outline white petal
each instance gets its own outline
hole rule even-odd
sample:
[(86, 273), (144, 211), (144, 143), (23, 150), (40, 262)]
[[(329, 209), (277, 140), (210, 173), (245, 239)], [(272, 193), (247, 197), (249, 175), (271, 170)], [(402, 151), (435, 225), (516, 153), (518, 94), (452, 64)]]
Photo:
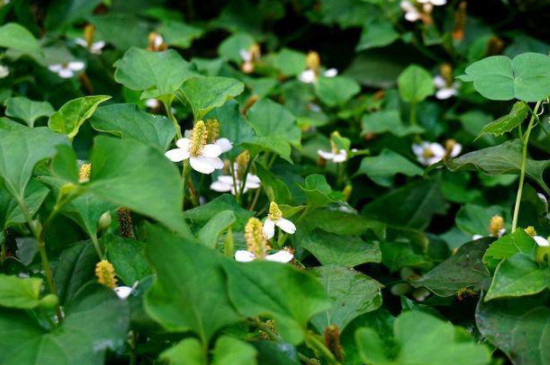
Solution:
[(334, 153), (321, 150), (318, 150), (317, 152), (319, 156), (326, 160), (333, 160), (335, 156), (335, 154)]
[(203, 147), (203, 148), (201, 152), (201, 156), (212, 158), (217, 157), (222, 153), (222, 151), (221, 147), (215, 144), (208, 144)]
[(149, 108), (157, 108), (160, 104), (160, 102), (156, 99), (147, 99), (145, 103), (145, 105)]
[(347, 160), (347, 152), (344, 150), (340, 150), (340, 152), (333, 157), (333, 162), (338, 163), (339, 163), (343, 162)]
[(233, 185), (231, 184), (227, 184), (223, 182), (219, 181), (215, 181), (210, 185), (210, 189), (219, 192), (229, 192), (233, 190)]
[(204, 174), (209, 174), (215, 171), (216, 170), (216, 166), (212, 159), (207, 157), (200, 156), (198, 157), (190, 157), (190, 164), (193, 169)]
[(105, 41), (99, 41), (92, 44), (91, 49), (92, 53), (98, 54), (102, 52), (101, 51), (105, 46)]
[(445, 155), (446, 151), (444, 147), (441, 144), (437, 143), (431, 143), (430, 145), (430, 149), (434, 156), (435, 157), (442, 159)]
[(235, 260), (239, 262), (249, 262), (254, 260), (255, 258), (254, 254), (248, 251), (243, 250), (239, 250), (235, 252)]
[(498, 237), (501, 237), (505, 234), (506, 230), (505, 228), (501, 228), (498, 233)]
[(0, 66), (0, 78), (4, 78), (8, 76), (9, 76), (9, 68), (7, 66), (1, 65)]
[(406, 12), (410, 12), (416, 10), (416, 9), (412, 3), (410, 1), (406, 0), (405, 1), (401, 1), (400, 4), (401, 9), (405, 11)]
[(117, 294), (120, 299), (127, 299), (130, 295), (132, 293), (133, 289), (132, 287), (124, 286), (120, 286), (115, 288), (114, 289), (115, 293)]
[(544, 204), (546, 208), (547, 210), (548, 208), (548, 200), (545, 195), (541, 194), (542, 193), (537, 193), (537, 194), (539, 198)]
[(436, 98), (440, 100), (443, 100), (451, 98), (453, 96), (457, 95), (457, 90), (452, 88), (446, 88), (448, 87), (440, 89), (436, 93)]
[(536, 237), (533, 237), (536, 242), (538, 246), (542, 247), (546, 247), (550, 246), (548, 240), (543, 237), (539, 236), (534, 236)]
[(261, 181), (259, 177), (253, 174), (250, 174), (250, 172), (247, 176), (246, 182), (247, 186), (249, 184), (254, 185), (258, 185), (258, 187), (261, 183)]
[(423, 156), (424, 154), (424, 150), (427, 144), (424, 142), (420, 143), (422, 144), (413, 144), (412, 147), (413, 153), (419, 158)]
[(86, 48), (88, 46), (87, 42), (83, 39), (82, 38), (79, 38), (75, 39), (75, 41), (76, 44)]
[(178, 147), (182, 149), (189, 150), (191, 142), (191, 140), (187, 138), (181, 138), (176, 141), (177, 148)]
[(184, 160), (189, 158), (189, 156), (190, 156), (188, 151), (180, 148), (175, 148), (177, 149), (172, 149), (166, 152), (165, 155), (167, 158), (173, 162), (180, 162)]
[(250, 180), (250, 175), (248, 175), (246, 181), (245, 186), (245, 190), (254, 189), (256, 189), (260, 187), (261, 186), (261, 182), (259, 180), (251, 179)]
[(298, 80), (304, 83), (314, 83), (316, 80), (316, 76), (314, 71), (309, 69), (304, 71), (299, 75)]
[(429, 166), (437, 163), (441, 161), (442, 159), (442, 157), (435, 156), (427, 159), (425, 164)]
[(431, 0), (431, 3), (436, 6), (441, 6), (446, 4), (447, 2), (447, 0)]
[(462, 145), (458, 143), (456, 143), (453, 147), (453, 148), (450, 154), (450, 157), (455, 157), (459, 155), (462, 151)]
[(421, 16), (419, 12), (415, 9), (416, 10), (408, 11), (405, 14), (405, 19), (410, 22), (415, 22), (419, 20)]
[(290, 234), (294, 234), (296, 231), (296, 227), (293, 222), (287, 219), (283, 218), (279, 218), (275, 223), (279, 228), (285, 232)]
[(264, 221), (263, 230), (264, 234), (266, 235), (268, 239), (270, 239), (274, 236), (275, 232), (275, 221), (271, 220), (272, 219), (267, 218), (265, 222)]
[(80, 61), (74, 61), (68, 63), (68, 68), (74, 71), (79, 71), (83, 69), (85, 65), (84, 62)]
[(61, 68), (63, 68), (61, 64), (52, 64), (54, 65), (49, 65), (48, 68), (50, 71), (57, 73), (63, 69)]
[(218, 157), (214, 157), (212, 158), (208, 158), (210, 159), (213, 166), (217, 169), (223, 169), (225, 165), (224, 164), (223, 160), (222, 160)]
[(233, 147), (232, 143), (226, 138), (220, 138), (214, 143), (221, 148), (222, 152), (222, 153), (230, 151)]
[(285, 250), (281, 250), (273, 254), (269, 255), (265, 257), (265, 260), (270, 261), (282, 263), (287, 263), (291, 261), (295, 257), (291, 253)]
[(433, 80), (435, 87), (439, 89), (444, 88), (447, 86), (447, 82), (446, 81), (441, 75), (436, 75)]
[(240, 51), (239, 49), (239, 54), (242, 60), (246, 62), (251, 62), (252, 60), (252, 53), (246, 50), (242, 49)]
[(483, 236), (478, 234), (477, 234), (473, 236), (472, 239), (473, 240), (477, 240), (483, 238)]
[(70, 78), (74, 76), (74, 74), (73, 70), (67, 68), (63, 68), (58, 72), (58, 76), (59, 76), (62, 78)]
[(330, 68), (324, 72), (324, 76), (327, 77), (334, 77), (338, 75), (338, 70), (335, 68)]
[(229, 175), (221, 175), (219, 176), (218, 177), (218, 181), (223, 182), (223, 183), (233, 185), (234, 183), (233, 177)]

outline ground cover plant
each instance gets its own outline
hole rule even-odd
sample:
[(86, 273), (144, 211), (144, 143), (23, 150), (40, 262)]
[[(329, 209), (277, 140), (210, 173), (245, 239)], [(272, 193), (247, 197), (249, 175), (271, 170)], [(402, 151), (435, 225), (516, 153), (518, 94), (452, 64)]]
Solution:
[(549, 253), (550, 217), (548, 201), (550, 56), (547, 1), (513, 0), (470, 1), (454, 0), (234, 0), (230, 1), (96, 0), (0, 0), (0, 364), (19, 364), (334, 365), (550, 364)]

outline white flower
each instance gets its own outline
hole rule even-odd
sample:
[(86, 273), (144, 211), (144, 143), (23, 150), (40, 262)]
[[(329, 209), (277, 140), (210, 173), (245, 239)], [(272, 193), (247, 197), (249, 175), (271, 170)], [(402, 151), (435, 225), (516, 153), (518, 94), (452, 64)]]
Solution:
[(447, 0), (417, 0), (418, 3), (425, 4), (430, 4), (436, 6), (441, 6), (446, 4), (447, 2)]
[(336, 163), (341, 163), (346, 161), (347, 159), (347, 154), (346, 150), (342, 149), (336, 153), (327, 151), (319, 150), (317, 152), (319, 156), (326, 160), (332, 161)]
[(93, 54), (101, 54), (103, 48), (105, 47), (106, 43), (105, 41), (100, 41), (94, 42), (89, 45), (85, 40), (81, 38), (78, 38), (75, 40), (76, 44), (77, 44), (87, 49)]
[[(238, 179), (234, 180), (232, 176), (228, 175), (221, 175), (210, 186), (211, 189), (218, 192), (231, 192), (231, 194), (236, 195), (243, 183)], [(248, 173), (247, 175), (245, 185), (243, 189), (243, 194), (249, 190), (256, 189), (260, 187), (261, 183), (260, 179), (256, 175)], [(237, 189), (235, 189), (235, 184), (236, 182)]]
[(222, 150), (222, 154), (231, 150), (233, 146), (231, 141), (229, 139), (225, 138), (219, 138), (213, 143), (216, 145)]
[(159, 107), (160, 107), (160, 101), (156, 99), (152, 98), (145, 100), (145, 104), (148, 108), (155, 109)]
[[(317, 75), (315, 71), (311, 69), (305, 69), (298, 77), (299, 81), (300, 81), (307, 84), (315, 83), (317, 80)], [(333, 68), (326, 70), (323, 74), (324, 78), (325, 77), (331, 78), (337, 76), (338, 72), (338, 70), (334, 68)]]
[(4, 78), (8, 76), (9, 76), (9, 68), (7, 66), (3, 65), (0, 64), (0, 79)]
[(410, 1), (406, 0), (400, 2), (400, 6), (403, 11), (406, 11), (404, 16), (406, 20), (411, 22), (415, 22), (422, 19), (423, 14), (431, 14), (434, 5), (444, 5), (446, 2), (446, 0), (430, 0), (418, 1), (418, 3), (422, 4), (421, 8), (418, 7)]
[(452, 158), (458, 156), (462, 150), (462, 146), (460, 144), (453, 141), (451, 146), (447, 149), (438, 143), (432, 143), (423, 141), (419, 144), (413, 144), (412, 149), (417, 158), (420, 163), (426, 166), (429, 166), (436, 163), (440, 161), (446, 157)]
[(263, 227), (263, 231), (267, 238), (270, 239), (274, 236), (275, 232), (275, 226), (279, 227), (283, 231), (290, 234), (294, 234), (296, 231), (296, 226), (290, 220), (283, 218), (283, 215), (277, 204), (275, 202), (271, 202), (268, 216), (264, 223)]
[(549, 247), (550, 245), (549, 240), (541, 236), (534, 236), (533, 238), (537, 244), (538, 246), (543, 247)]
[(155, 49), (157, 49), (162, 46), (164, 42), (163, 38), (160, 34), (156, 33), (152, 36), (152, 45), (153, 45)]
[(167, 158), (174, 162), (178, 162), (189, 159), (191, 167), (197, 171), (205, 174), (209, 174), (213, 172), (217, 169), (221, 169), (224, 167), (224, 163), (219, 157), (223, 152), (221, 146), (214, 144), (206, 144), (207, 136), (207, 130), (204, 121), (200, 121), (195, 124), (191, 139), (187, 138), (182, 138), (175, 142), (178, 148), (167, 151), (165, 154)]
[[(286, 263), (290, 262), (294, 258), (293, 254), (288, 251), (284, 250), (280, 250), (272, 254), (267, 255), (263, 258), (267, 261), (270, 261), (282, 263)], [(255, 255), (251, 252), (244, 250), (239, 250), (235, 252), (235, 260), (239, 262), (248, 262), (253, 261), (257, 259)]]
[(434, 84), (437, 89), (436, 96), (437, 99), (444, 100), (452, 97), (458, 95), (458, 91), (459, 83), (454, 81), (450, 86), (447, 82), (442, 76), (439, 75), (434, 78)]
[(81, 61), (74, 61), (72, 62), (63, 63), (59, 64), (55, 64), (48, 66), (48, 69), (53, 72), (58, 74), (62, 78), (70, 78), (74, 76), (75, 72), (84, 69), (85, 64)]
[(239, 50), (239, 52), (241, 59), (245, 62), (252, 62), (253, 58), (253, 56), (252, 52), (249, 51), (244, 49)]

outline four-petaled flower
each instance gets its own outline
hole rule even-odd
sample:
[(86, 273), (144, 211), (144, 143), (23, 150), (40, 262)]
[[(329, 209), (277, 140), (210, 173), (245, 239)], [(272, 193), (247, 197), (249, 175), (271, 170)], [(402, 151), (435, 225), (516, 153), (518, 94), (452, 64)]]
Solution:
[(197, 171), (205, 174), (209, 174), (213, 172), (217, 169), (223, 169), (224, 163), (219, 157), (223, 152), (222, 148), (218, 145), (212, 143), (207, 145), (208, 137), (207, 127), (203, 121), (200, 121), (195, 124), (191, 138), (182, 138), (176, 141), (177, 148), (168, 151), (164, 154), (173, 162), (180, 162), (188, 159), (192, 168)]
[(448, 99), (454, 96), (458, 95), (458, 89), (460, 84), (457, 82), (453, 82), (449, 83), (442, 75), (438, 75), (434, 77), (434, 84), (437, 89), (436, 96), (437, 99), (442, 100)]
[[(320, 58), (317, 52), (311, 51), (306, 55), (306, 69), (298, 76), (298, 80), (302, 82), (307, 84), (316, 83), (318, 78), (321, 73), (321, 65)], [(337, 76), (338, 70), (334, 68), (330, 68), (322, 73), (322, 76), (331, 78)]]
[[(218, 192), (231, 192), (231, 194), (235, 195), (239, 192), (242, 186), (243, 192), (244, 193), (250, 190), (259, 188), (261, 184), (259, 177), (253, 174), (248, 173), (243, 188), (242, 183), (243, 183), (237, 176), (234, 180), (232, 175), (222, 175), (218, 176), (217, 180), (213, 182), (210, 186), (211, 189)], [(234, 168), (237, 169), (237, 164), (234, 164)]]
[(345, 162), (348, 158), (348, 154), (346, 150), (339, 147), (335, 140), (336, 139), (340, 139), (342, 138), (339, 133), (336, 131), (332, 133), (330, 141), (331, 145), (331, 151), (317, 150), (317, 154), (325, 160), (332, 161), (335, 163), (340, 163)]
[(85, 39), (81, 38), (77, 38), (75, 41), (76, 43), (77, 44), (87, 49), (93, 54), (101, 54), (102, 50), (105, 46), (107, 42), (100, 40), (102, 41), (93, 42), (89, 44)]
[(283, 215), (277, 204), (271, 201), (268, 216), (263, 226), (263, 231), (267, 238), (270, 239), (274, 236), (275, 232), (275, 226), (279, 227), (283, 231), (290, 234), (294, 234), (296, 231), (296, 226), (290, 220), (283, 218)]
[(450, 158), (454, 158), (460, 154), (462, 150), (462, 146), (454, 140), (447, 140), (445, 147), (438, 143), (432, 143), (424, 141), (418, 144), (413, 144), (412, 149), (418, 160), (422, 165), (429, 166), (438, 162), (444, 159)]
[(240, 250), (236, 251), (235, 256), (236, 261), (243, 262), (249, 262), (255, 260), (264, 260), (285, 263), (291, 262), (294, 257), (294, 255), (288, 250), (283, 249), (271, 254), (268, 253), (271, 249), (268, 242), (268, 239), (263, 230), (262, 224), (260, 220), (252, 216), (248, 221), (245, 227), (245, 232), (244, 234), (247, 245), (247, 250)]
[(48, 66), (49, 70), (57, 74), (62, 78), (70, 78), (74, 76), (75, 72), (83, 70), (85, 65), (83, 61), (74, 61), (58, 64), (53, 64)]

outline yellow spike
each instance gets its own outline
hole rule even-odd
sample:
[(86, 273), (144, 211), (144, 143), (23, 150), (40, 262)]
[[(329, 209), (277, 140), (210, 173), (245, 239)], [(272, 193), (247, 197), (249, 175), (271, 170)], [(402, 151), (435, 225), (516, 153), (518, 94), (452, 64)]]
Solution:
[(107, 287), (114, 289), (117, 285), (117, 280), (115, 276), (115, 270), (113, 266), (109, 261), (105, 260), (101, 260), (96, 264), (95, 273), (99, 283)]
[(203, 148), (207, 143), (208, 137), (208, 133), (207, 128), (203, 120), (199, 120), (195, 125), (193, 129), (190, 148), (190, 152), (191, 156), (195, 157), (199, 156)]
[(253, 253), (257, 258), (262, 259), (266, 256), (269, 245), (266, 237), (263, 231), (263, 226), (261, 222), (258, 218), (251, 217), (248, 221), (245, 227), (245, 232), (244, 234), (247, 245), (248, 251)]
[(271, 202), (270, 205), (269, 211), (268, 218), (274, 221), (276, 221), (281, 218), (283, 217), (282, 211), (281, 211), (276, 202)]

